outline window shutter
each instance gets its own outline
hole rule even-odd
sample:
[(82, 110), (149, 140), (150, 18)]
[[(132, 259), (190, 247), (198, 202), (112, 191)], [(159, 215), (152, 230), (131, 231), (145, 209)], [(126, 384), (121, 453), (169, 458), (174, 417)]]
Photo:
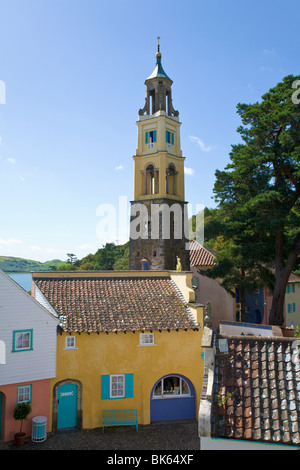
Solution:
[(156, 140), (156, 130), (154, 130), (153, 133), (153, 141), (155, 144)]
[(125, 394), (126, 398), (130, 398), (133, 397), (133, 374), (131, 373), (125, 375)]
[(110, 397), (110, 376), (108, 375), (102, 375), (102, 391), (101, 398), (104, 399), (109, 399)]
[(172, 133), (172, 145), (174, 145), (174, 133)]
[(166, 142), (169, 143), (169, 131), (166, 131)]
[(145, 133), (145, 144), (148, 144), (149, 139), (149, 135), (148, 131), (146, 132)]
[(296, 310), (295, 303), (293, 303), (293, 312), (297, 311)]

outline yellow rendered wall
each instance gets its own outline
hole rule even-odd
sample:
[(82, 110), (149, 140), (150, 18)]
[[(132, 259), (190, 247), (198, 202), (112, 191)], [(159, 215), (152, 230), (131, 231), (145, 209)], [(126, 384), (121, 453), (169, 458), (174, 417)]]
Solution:
[[(102, 409), (137, 409), (139, 424), (150, 424), (150, 396), (153, 385), (163, 376), (169, 374), (181, 374), (190, 380), (195, 388), (196, 396), (196, 418), (199, 407), (203, 373), (203, 360), (200, 356), (201, 352), (202, 328), (198, 331), (189, 330), (155, 332), (155, 346), (139, 346), (139, 332), (134, 333), (130, 332), (124, 333), (76, 334), (76, 349), (65, 350), (65, 341), (67, 334), (58, 334), (57, 343), (57, 377), (52, 380), (52, 390), (56, 383), (66, 379), (79, 380), (82, 384), (82, 392), (83, 428), (94, 428), (102, 426)], [(134, 373), (134, 398), (114, 399), (101, 400), (101, 376), (105, 374), (122, 374), (125, 373)]]
[[(167, 197), (176, 200), (183, 201), (185, 200), (184, 189), (184, 158), (168, 155), (167, 152), (153, 153), (149, 151), (149, 155), (137, 156), (134, 157), (134, 200), (150, 199)], [(154, 195), (144, 195), (144, 176), (142, 173), (149, 164), (152, 164), (159, 169), (159, 192)], [(170, 163), (174, 164), (178, 173), (176, 177), (176, 195), (168, 194), (166, 192), (166, 169)]]
[[(290, 326), (291, 322), (293, 322), (295, 327), (300, 327), (300, 284), (299, 282), (297, 283), (289, 283), (290, 286), (294, 285), (295, 292), (293, 292), (285, 293), (285, 320), (286, 326)], [(289, 312), (288, 309), (288, 304), (295, 304), (295, 312)]]

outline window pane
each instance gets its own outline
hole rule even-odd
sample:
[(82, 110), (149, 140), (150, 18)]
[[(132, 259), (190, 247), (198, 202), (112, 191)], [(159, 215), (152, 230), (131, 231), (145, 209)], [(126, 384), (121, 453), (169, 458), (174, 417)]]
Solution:
[(22, 336), (21, 334), (17, 334), (16, 339), (16, 348), (18, 349), (22, 348)]
[(164, 383), (163, 392), (164, 395), (176, 395), (180, 394), (180, 380), (178, 377), (174, 376), (169, 376), (164, 379)]
[(162, 381), (159, 381), (155, 388), (154, 392), (154, 396), (161, 396), (162, 392)]
[(111, 397), (123, 397), (125, 394), (125, 376), (123, 375), (113, 375), (115, 376), (111, 376)]
[(182, 379), (181, 378), (182, 386), (182, 394), (190, 394), (190, 392), (188, 384)]
[(16, 333), (15, 338), (15, 348), (18, 349), (26, 349), (30, 348), (30, 334), (29, 332), (23, 333)]
[(18, 403), (21, 403), (30, 401), (30, 386), (23, 386), (18, 388)]
[(30, 333), (25, 333), (23, 336), (23, 346), (24, 348), (28, 348), (30, 345)]

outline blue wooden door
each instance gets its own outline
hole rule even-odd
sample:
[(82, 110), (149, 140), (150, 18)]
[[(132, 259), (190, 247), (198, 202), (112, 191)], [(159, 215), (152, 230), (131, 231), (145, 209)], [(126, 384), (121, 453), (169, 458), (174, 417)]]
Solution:
[(67, 383), (58, 387), (58, 400), (57, 423), (57, 429), (69, 428), (77, 426), (77, 385), (69, 383)]

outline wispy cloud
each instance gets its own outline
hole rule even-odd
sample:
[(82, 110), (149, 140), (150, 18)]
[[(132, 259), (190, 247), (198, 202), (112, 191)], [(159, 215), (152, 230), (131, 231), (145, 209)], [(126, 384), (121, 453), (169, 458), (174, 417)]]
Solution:
[(21, 181), (25, 181), (25, 179), (22, 175), (18, 175), (18, 177)]
[(16, 159), (14, 158), (7, 158), (7, 160), (6, 161), (12, 164), (15, 164), (16, 163)]
[(6, 240), (0, 238), (0, 245), (3, 245), (10, 246), (14, 244), (21, 244), (24, 243), (20, 240), (11, 238)]
[(209, 145), (209, 146), (204, 143), (203, 140), (198, 137), (194, 136), (189, 136), (190, 141), (197, 143), (201, 150), (205, 152), (207, 152), (211, 151), (214, 147), (211, 145)]
[(118, 170), (123, 170), (124, 168), (124, 166), (120, 165), (116, 167), (115, 166), (115, 170), (120, 171)]
[(263, 51), (263, 55), (269, 56), (273, 56), (276, 55), (276, 50), (273, 48), (270, 49), (266, 48)]
[(40, 251), (43, 249), (41, 247), (37, 246), (30, 246), (30, 249), (34, 251)]
[(184, 167), (184, 173), (187, 175), (193, 175), (195, 174), (195, 170), (191, 168), (187, 167)]
[(271, 72), (273, 71), (272, 67), (265, 66), (261, 66), (260, 69), (260, 71), (265, 72)]

